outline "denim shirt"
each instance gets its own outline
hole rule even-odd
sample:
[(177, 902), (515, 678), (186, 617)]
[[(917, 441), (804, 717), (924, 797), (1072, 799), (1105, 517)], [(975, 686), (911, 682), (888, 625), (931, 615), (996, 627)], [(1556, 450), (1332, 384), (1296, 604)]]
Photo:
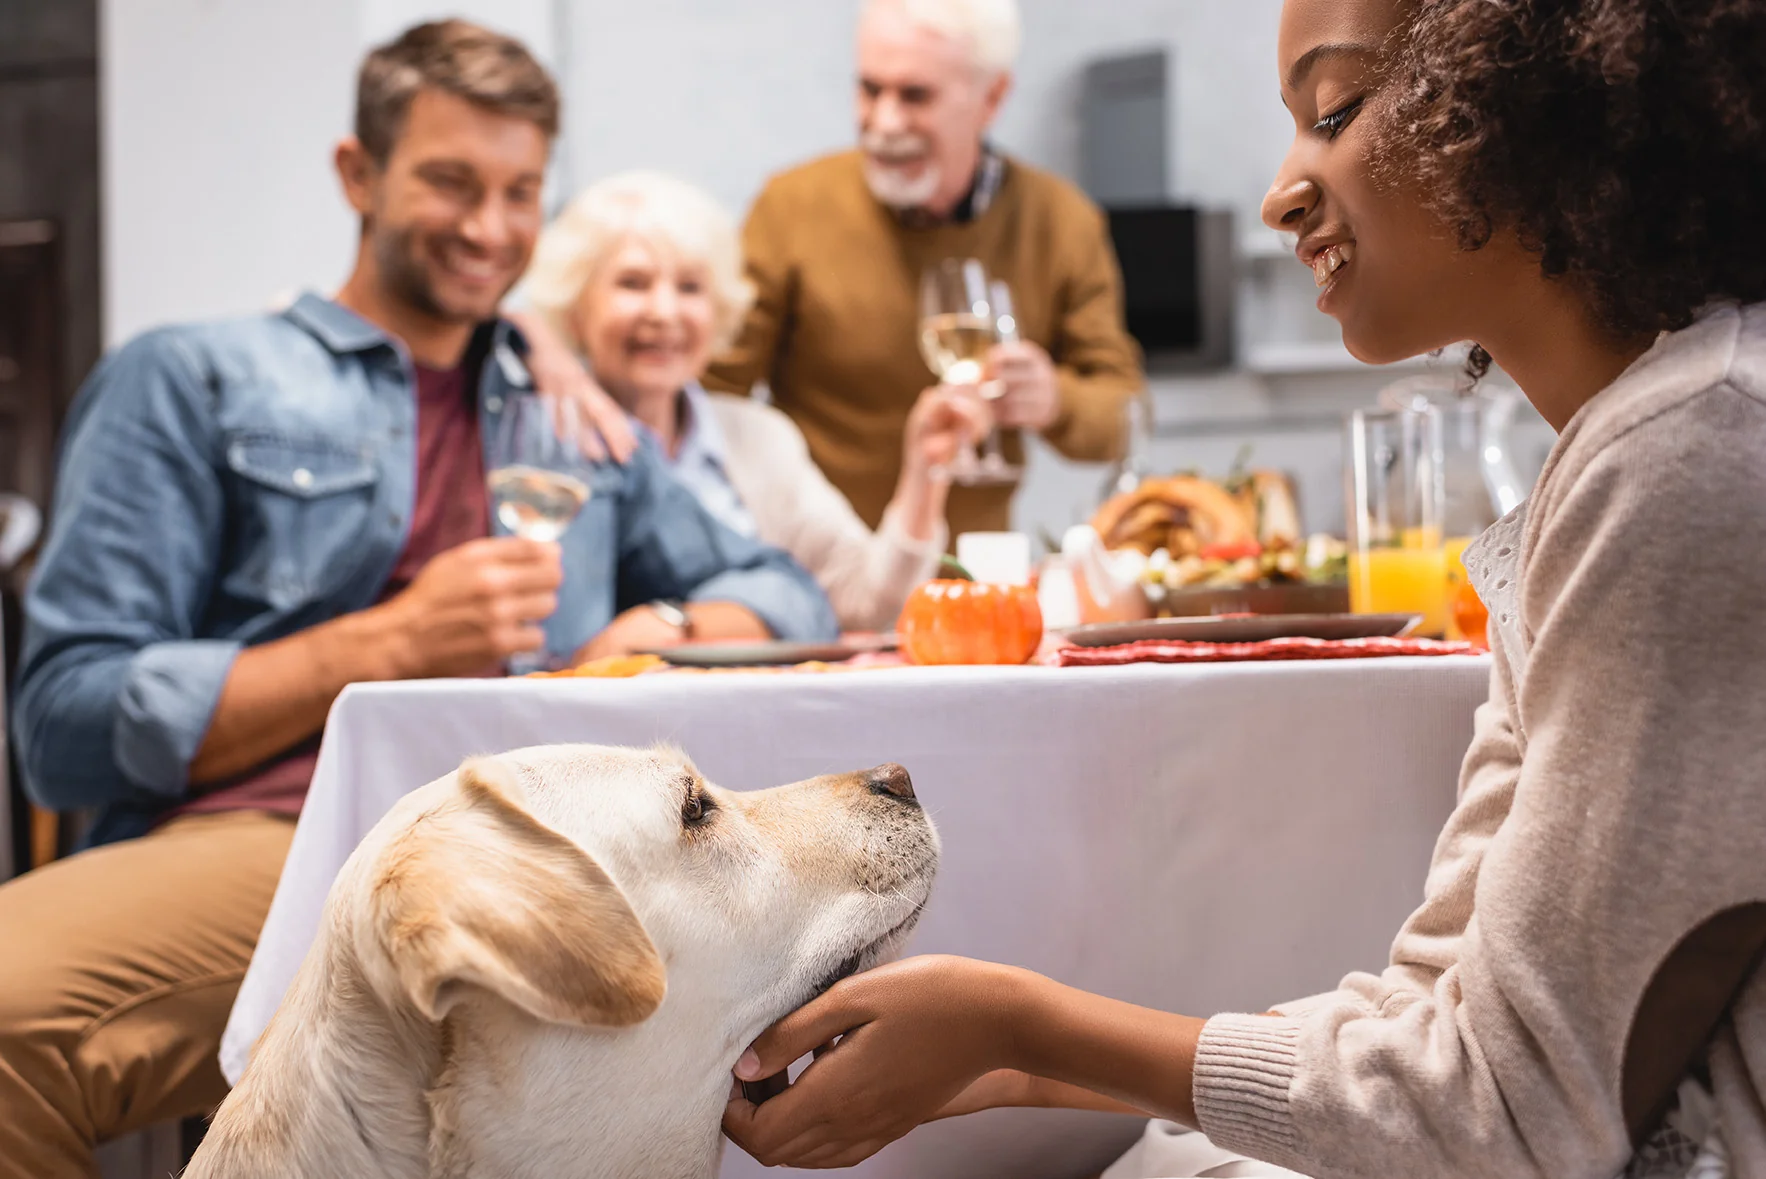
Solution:
[[(81, 390), (66, 421), (51, 533), (25, 599), (25, 627), (13, 729), (27, 788), (38, 803), (55, 809), (100, 808), (91, 843), (143, 833), (156, 815), (186, 797), (189, 765), (205, 736), (224, 682), (239, 651), (368, 607), (379, 598), (405, 542), (416, 491), (416, 393), (411, 361), (402, 348), (375, 327), (334, 303), (309, 294), (282, 314), (148, 332), (102, 360)], [(747, 606), (781, 639), (824, 639), (838, 631), (831, 608), (815, 581), (784, 553), (735, 534), (710, 517), (649, 445), (624, 464), (579, 462), (569, 471), (591, 487), (591, 498), (560, 541), (565, 578), (546, 632), (548, 651), (569, 654), (627, 608), (657, 599), (725, 600)], [(505, 402), (528, 387), (520, 334), (501, 321), (493, 326), (479, 388), (481, 438), (493, 439)]]

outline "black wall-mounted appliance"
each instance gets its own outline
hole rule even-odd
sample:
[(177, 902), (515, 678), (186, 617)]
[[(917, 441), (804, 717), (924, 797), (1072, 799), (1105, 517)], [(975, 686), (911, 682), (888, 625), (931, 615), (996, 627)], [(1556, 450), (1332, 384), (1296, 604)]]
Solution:
[(1199, 370), (1229, 367), (1233, 361), (1235, 291), (1232, 214), (1181, 206), (1108, 209), (1110, 233), (1123, 274), (1127, 327), (1156, 369)]
[(1164, 48), (1096, 60), (1086, 67), (1081, 87), (1081, 180), (1088, 193), (1107, 211), (1111, 234), (1124, 279), (1127, 328), (1147, 353), (1150, 368), (1173, 371), (1225, 368), (1233, 364), (1237, 291), (1232, 215), (1172, 202), (1170, 195), (1170, 55)]

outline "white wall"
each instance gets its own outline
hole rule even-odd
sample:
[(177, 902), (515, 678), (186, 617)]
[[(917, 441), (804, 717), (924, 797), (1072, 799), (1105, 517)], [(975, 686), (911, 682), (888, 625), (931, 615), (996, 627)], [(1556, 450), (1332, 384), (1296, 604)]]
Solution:
[(449, 4), (399, 0), (102, 0), (102, 53), (105, 333), (111, 345), (155, 324), (252, 312), (300, 288), (334, 289), (345, 276), (354, 252), (354, 225), (331, 171), (331, 148), (351, 127), (355, 72), (366, 49), (421, 19), (458, 13), (523, 37), (543, 60), (553, 61), (553, 0), (486, 0)]
[[(570, 6), (571, 39), (569, 144), (575, 183), (631, 167), (663, 167), (702, 184), (736, 210), (745, 207), (768, 175), (795, 162), (848, 145), (853, 137), (853, 47), (858, 0), (773, 0), (742, 6), (711, 0), (653, 0), (642, 7), (623, 0), (573, 0)], [(1027, 36), (1016, 87), (996, 127), (999, 143), (1033, 163), (1075, 177), (1079, 159), (1078, 100), (1082, 68), (1095, 56), (1154, 47), (1170, 48), (1176, 71), (1171, 149), (1173, 194), (1254, 214), (1291, 130), (1273, 85), (1275, 24), (1281, 0), (1021, 0)]]
[(338, 282), (350, 255), (352, 226), (331, 177), (328, 151), (348, 122), (354, 66), (360, 40), (354, 0), (301, 0), (300, 4), (246, 0), (104, 0), (101, 55), (105, 331), (110, 344), (160, 322), (243, 312), (263, 305), (285, 287)]
[(634, 167), (661, 167), (702, 185), (735, 210), (744, 209), (767, 175), (791, 163), (846, 145), (852, 139), (852, 45), (857, 7), (855, 0), (763, 0), (745, 5), (708, 0), (573, 0), (571, 7), (570, 115), (566, 131), (573, 182), (579, 187), (600, 176)]

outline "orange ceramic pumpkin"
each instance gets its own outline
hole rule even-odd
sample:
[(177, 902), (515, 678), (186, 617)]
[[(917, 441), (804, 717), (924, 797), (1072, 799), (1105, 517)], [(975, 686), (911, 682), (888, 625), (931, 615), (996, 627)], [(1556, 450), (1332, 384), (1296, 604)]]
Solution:
[(897, 625), (902, 652), (915, 664), (1022, 664), (1037, 651), (1044, 627), (1035, 590), (1030, 586), (998, 585), (956, 580), (940, 580), (924, 583), (909, 596)]

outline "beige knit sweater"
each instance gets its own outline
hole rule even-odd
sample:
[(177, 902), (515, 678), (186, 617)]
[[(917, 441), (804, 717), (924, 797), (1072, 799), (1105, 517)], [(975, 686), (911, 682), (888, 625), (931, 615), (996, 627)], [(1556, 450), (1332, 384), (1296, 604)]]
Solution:
[(1479, 711), (1454, 813), (1438, 843), (1421, 906), (1398, 935), (1383, 975), (1351, 975), (1336, 992), (1280, 1008), (1280, 1016), (1226, 1015), (1206, 1024), (1193, 1086), (1201, 1126), (1217, 1144), (1315, 1176), (1612, 1178), (1627, 1167), (1634, 1141), (1658, 1127), (1675, 1079), (1689, 1071), (1714, 1093), (1714, 1128), (1733, 1176), (1766, 1176), (1766, 977), (1760, 958), (1766, 895), (1766, 305), (1719, 307), (1658, 345), (1578, 414), (1559, 438), (1530, 503), (1467, 552), (1474, 582), (1491, 607), (1494, 660), (1490, 702)]

